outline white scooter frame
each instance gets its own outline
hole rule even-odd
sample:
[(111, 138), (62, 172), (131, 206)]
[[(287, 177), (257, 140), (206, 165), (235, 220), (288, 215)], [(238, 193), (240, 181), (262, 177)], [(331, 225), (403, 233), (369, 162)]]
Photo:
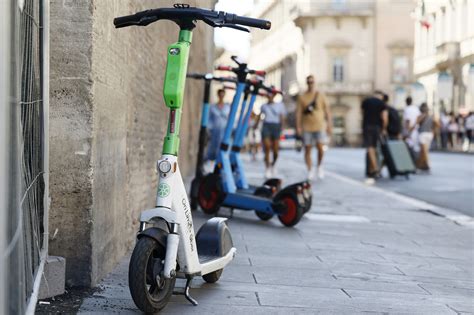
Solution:
[[(146, 224), (162, 220), (166, 221), (170, 228), (170, 232), (167, 237), (166, 250), (166, 256), (164, 266), (163, 276), (168, 279), (175, 276), (190, 279), (195, 276), (201, 276), (223, 268), (235, 257), (236, 252), (236, 248), (232, 247), (224, 256), (214, 258), (203, 263), (200, 263), (197, 249), (192, 216), (187, 194), (184, 183), (181, 176), (176, 155), (165, 155), (157, 162), (157, 167), (159, 175), (159, 182), (156, 203), (156, 208), (143, 211), (140, 217), (140, 233), (145, 230)], [(216, 217), (208, 221), (222, 222), (226, 221), (226, 218)], [(186, 298), (196, 305), (198, 304), (185, 292)], [(180, 267), (179, 272), (176, 272), (176, 261)]]

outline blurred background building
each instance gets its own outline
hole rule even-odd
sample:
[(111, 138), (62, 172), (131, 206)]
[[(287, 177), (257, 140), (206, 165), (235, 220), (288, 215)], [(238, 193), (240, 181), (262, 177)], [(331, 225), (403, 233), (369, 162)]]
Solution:
[(307, 1), (275, 1), (257, 1), (256, 5), (259, 9), (254, 16), (272, 20), (272, 30), (268, 33), (256, 33), (251, 42), (250, 65), (268, 70), (269, 80), (287, 92), (285, 99), (289, 111), (294, 110), (296, 95), (304, 91), (306, 75), (315, 74), (318, 88), (327, 94), (333, 114), (334, 132), (333, 142), (337, 145), (360, 145), (361, 125), (361, 115), (360, 106), (361, 100), (375, 89), (380, 89), (389, 94), (396, 107), (402, 108), (404, 97), (400, 91), (410, 91), (415, 89), (413, 70), (414, 24), (410, 14), (415, 10), (415, 2), (411, 0), (329, 0)]
[(468, 0), (440, 0), (436, 1), (419, 1), (415, 13), (415, 63), (414, 72), (415, 76), (424, 86), (428, 103), (436, 113), (443, 109), (449, 112), (453, 111), (456, 114), (474, 109), (474, 1)]

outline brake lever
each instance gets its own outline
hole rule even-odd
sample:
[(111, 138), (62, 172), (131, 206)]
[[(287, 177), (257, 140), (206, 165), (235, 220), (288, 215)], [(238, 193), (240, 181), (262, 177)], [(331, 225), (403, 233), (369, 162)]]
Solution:
[(221, 24), (218, 24), (217, 27), (224, 27), (231, 28), (242, 31), (246, 32), (250, 32), (249, 29), (248, 29), (244, 27), (233, 24), (225, 23)]

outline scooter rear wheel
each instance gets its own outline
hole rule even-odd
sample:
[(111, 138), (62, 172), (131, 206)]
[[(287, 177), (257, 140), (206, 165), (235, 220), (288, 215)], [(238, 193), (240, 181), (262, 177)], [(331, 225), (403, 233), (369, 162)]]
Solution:
[(199, 205), (204, 213), (211, 215), (216, 214), (220, 208), (221, 202), (221, 191), (219, 185), (219, 179), (217, 175), (213, 174), (209, 174), (202, 179), (200, 185), (199, 184), (198, 199)]
[(161, 274), (164, 267), (163, 262), (166, 254), (166, 250), (163, 246), (153, 239), (148, 237), (142, 237), (137, 242), (131, 257), (129, 268), (129, 282), (130, 292), (133, 299), (138, 308), (145, 313), (156, 313), (166, 306), (173, 292), (175, 284), (176, 278), (167, 279), (163, 278)]
[(303, 214), (303, 210), (299, 207), (298, 202), (295, 198), (289, 195), (285, 196), (283, 196), (280, 200), (280, 202), (284, 203), (286, 207), (286, 209), (285, 213), (278, 216), (279, 219), (282, 224), (288, 227), (291, 227), (297, 224), (300, 220)]

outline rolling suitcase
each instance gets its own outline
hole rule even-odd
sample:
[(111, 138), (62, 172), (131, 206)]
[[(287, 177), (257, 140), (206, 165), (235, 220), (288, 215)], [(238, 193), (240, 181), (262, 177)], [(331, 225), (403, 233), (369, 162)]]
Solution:
[(384, 163), (387, 167), (389, 172), (390, 177), (393, 178), (398, 175), (404, 176), (408, 179), (410, 174), (416, 173), (416, 169), (414, 163), (407, 146), (403, 140), (388, 140), (382, 136), (381, 141), (381, 149), (384, 159)]

